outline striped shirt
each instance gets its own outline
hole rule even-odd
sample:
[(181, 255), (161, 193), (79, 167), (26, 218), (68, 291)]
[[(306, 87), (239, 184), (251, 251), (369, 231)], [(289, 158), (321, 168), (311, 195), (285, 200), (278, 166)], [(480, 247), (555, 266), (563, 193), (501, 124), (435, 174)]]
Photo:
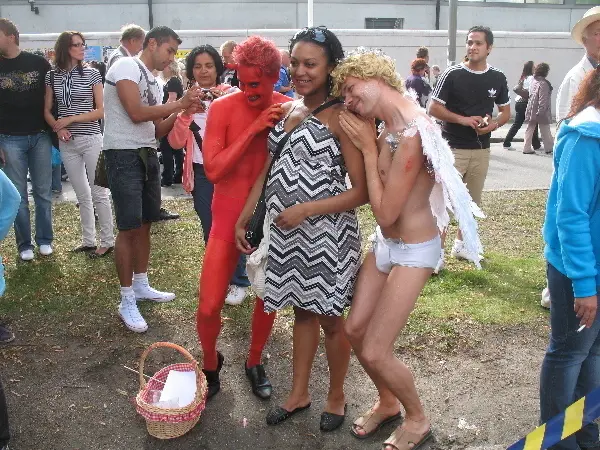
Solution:
[[(86, 67), (83, 68), (83, 75), (81, 75), (77, 66), (69, 72), (60, 70), (49, 71), (46, 75), (45, 82), (47, 86), (51, 86), (51, 73), (54, 72), (54, 86), (52, 86), (55, 100), (58, 106), (58, 118), (83, 114), (95, 110), (93, 90), (93, 86), (98, 85), (102, 86), (102, 79), (100, 73), (97, 69)], [(73, 123), (67, 127), (68, 131), (73, 135), (91, 135), (101, 133), (99, 122), (96, 120), (94, 121), (79, 123)]]

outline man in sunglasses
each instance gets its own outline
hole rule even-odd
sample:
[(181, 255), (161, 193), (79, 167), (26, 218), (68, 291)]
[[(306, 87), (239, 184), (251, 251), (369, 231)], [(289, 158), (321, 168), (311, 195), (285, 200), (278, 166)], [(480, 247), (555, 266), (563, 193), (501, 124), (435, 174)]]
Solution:
[[(235, 225), (245, 204), (250, 191), (262, 171), (267, 159), (267, 138), (269, 130), (279, 121), (282, 115), (281, 103), (289, 101), (288, 97), (272, 91), (278, 79), (281, 63), (281, 55), (274, 43), (254, 35), (236, 47), (233, 53), (234, 64), (238, 75), (241, 91), (218, 99), (213, 102), (208, 114), (202, 152), (206, 177), (215, 185), (212, 206), (212, 225), (204, 257), (203, 270), (200, 276), (199, 305), (197, 316), (197, 330), (204, 356), (204, 370), (208, 383), (208, 397), (215, 395), (220, 389), (219, 373), (225, 357), (216, 350), (216, 343), (221, 327), (221, 314), (230, 280), (235, 270), (240, 254), (235, 245)], [(252, 334), (249, 354), (244, 369), (251, 382), (253, 393), (262, 399), (270, 398), (272, 388), (261, 362), (262, 352), (272, 328), (276, 314), (265, 314), (263, 301), (257, 297), (252, 322)]]

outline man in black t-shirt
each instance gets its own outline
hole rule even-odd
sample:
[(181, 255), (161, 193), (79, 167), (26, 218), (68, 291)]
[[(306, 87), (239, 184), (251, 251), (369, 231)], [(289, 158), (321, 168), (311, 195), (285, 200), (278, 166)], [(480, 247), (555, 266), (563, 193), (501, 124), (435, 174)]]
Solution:
[(35, 241), (42, 256), (49, 256), (52, 252), (51, 246), (53, 239), (51, 181), (52, 177), (51, 154), (51, 142), (44, 117), (45, 75), (51, 66), (43, 57), (19, 50), (19, 33), (16, 27), (11, 21), (1, 18), (0, 23), (0, 163), (8, 177), (17, 188), (21, 196), (21, 203), (14, 225), (17, 244), (21, 259), (26, 261), (34, 259), (33, 246), (31, 240), (31, 228), (27, 186), (27, 174), (30, 173), (35, 205)]
[[(443, 122), (443, 136), (447, 139), (455, 157), (455, 166), (462, 176), (474, 202), (481, 205), (481, 196), (488, 170), (490, 157), (490, 139), (491, 133), (506, 123), (510, 117), (510, 100), (506, 77), (500, 70), (488, 65), (487, 60), (493, 46), (493, 33), (488, 27), (475, 26), (470, 29), (467, 36), (466, 46), (468, 61), (448, 68), (439, 78), (432, 96), (430, 114)], [(452, 257), (464, 258), (462, 236), (459, 229), (452, 251)], [(499, 113), (496, 119), (492, 119), (494, 105), (498, 106)], [(444, 254), (443, 249), (436, 273), (442, 268)]]

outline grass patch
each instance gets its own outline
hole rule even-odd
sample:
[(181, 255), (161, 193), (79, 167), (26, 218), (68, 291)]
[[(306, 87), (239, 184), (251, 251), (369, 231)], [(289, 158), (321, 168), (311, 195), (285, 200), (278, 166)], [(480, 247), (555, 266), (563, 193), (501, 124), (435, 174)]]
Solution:
[[(538, 300), (545, 283), (545, 265), (543, 261), (541, 231), (545, 205), (546, 193), (541, 191), (521, 192), (490, 192), (484, 194), (484, 210), (488, 217), (480, 222), (482, 238), (486, 252), (485, 270), (479, 271), (468, 263), (447, 259), (446, 270), (428, 283), (409, 322), (409, 333), (425, 334), (433, 330), (449, 337), (455, 333), (452, 327), (454, 321), (472, 321), (476, 323), (508, 325), (534, 322), (544, 315)], [(17, 319), (68, 322), (81, 318), (96, 322), (114, 314), (118, 298), (118, 282), (112, 258), (91, 260), (85, 255), (69, 253), (71, 249), (80, 244), (79, 213), (73, 204), (61, 203), (54, 206), (55, 252), (50, 258), (37, 257), (33, 262), (25, 263), (18, 261), (12, 232), (0, 245), (0, 254), (4, 256), (8, 288), (4, 297), (0, 299), (0, 311), (10, 318)], [(165, 202), (168, 208), (181, 214), (181, 219), (153, 226), (150, 277), (156, 287), (177, 292), (177, 302), (159, 306), (147, 304), (142, 306), (142, 312), (150, 317), (172, 317), (186, 320), (194, 314), (197, 303), (198, 275), (200, 271), (204, 247), (199, 224), (190, 199)], [(223, 314), (246, 333), (252, 305), (246, 301), (242, 307), (226, 307)], [(368, 206), (359, 211), (364, 246), (376, 225)], [(449, 236), (453, 236), (456, 228), (451, 228)], [(449, 251), (453, 241), (449, 239), (447, 245)]]

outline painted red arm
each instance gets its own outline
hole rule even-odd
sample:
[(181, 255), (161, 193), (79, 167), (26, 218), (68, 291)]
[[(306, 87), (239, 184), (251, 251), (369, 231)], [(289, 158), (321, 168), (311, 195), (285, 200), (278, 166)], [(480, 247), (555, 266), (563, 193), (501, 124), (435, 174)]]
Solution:
[(212, 104), (208, 114), (205, 134), (203, 142), (203, 150), (204, 166), (207, 178), (214, 184), (222, 180), (239, 162), (256, 135), (266, 129), (275, 125), (281, 116), (281, 105), (273, 105), (262, 112), (230, 145), (226, 147), (227, 139), (227, 132), (232, 114), (236, 107), (242, 111), (245, 105), (236, 105), (244, 95), (232, 95), (216, 100)]

